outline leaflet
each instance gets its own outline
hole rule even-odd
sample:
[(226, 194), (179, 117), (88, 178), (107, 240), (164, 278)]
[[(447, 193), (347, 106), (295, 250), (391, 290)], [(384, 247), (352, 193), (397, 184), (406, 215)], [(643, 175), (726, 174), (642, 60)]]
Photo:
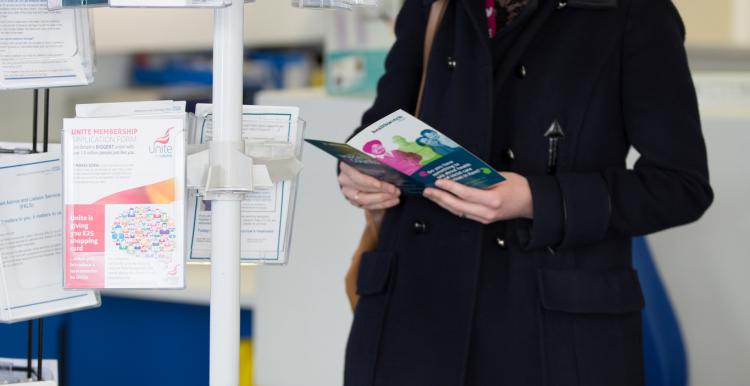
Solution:
[(65, 257), (65, 288), (182, 288), (184, 284), (184, 231), (185, 142), (184, 131), (186, 116), (183, 112), (182, 118), (77, 118), (64, 120), (63, 140), (64, 162)]
[[(257, 188), (241, 204), (241, 261), (245, 263), (271, 263), (282, 264), (287, 261), (289, 243), (296, 191), (296, 181), (280, 181), (270, 188)], [(295, 144), (299, 150), (301, 138), (301, 133), (298, 127), (299, 107), (243, 106), (242, 135), (245, 141), (277, 141)], [(188, 220), (191, 225), (189, 262), (209, 262), (211, 250), (211, 202), (203, 200), (197, 191), (191, 191), (188, 209)], [(196, 108), (197, 124), (196, 134), (196, 143), (206, 143), (212, 139), (212, 104), (198, 104)]]
[(0, 157), (0, 181), (5, 182), (0, 192), (0, 322), (16, 322), (86, 308), (95, 307), (100, 304), (98, 294), (93, 291), (64, 291), (62, 281), (63, 229), (61, 164), (59, 150), (48, 153), (4, 156)]
[(420, 194), (425, 187), (434, 187), (436, 179), (449, 179), (474, 188), (487, 188), (506, 180), (503, 176), (482, 160), (440, 132), (402, 110), (398, 110), (367, 127), (350, 139), (347, 143), (343, 143), (306, 139), (306, 141), (323, 150), (365, 174), (370, 175), (399, 187), (405, 194)]
[(46, 0), (0, 0), (0, 78), (0, 89), (40, 88), (85, 85), (93, 83), (93, 46), (91, 36), (91, 28), (87, 11), (68, 9), (56, 11), (48, 11)]
[(152, 116), (163, 117), (168, 114), (184, 115), (186, 108), (186, 101), (161, 100), (159, 101), (142, 101), (126, 102), (104, 103), (80, 104), (76, 105), (76, 118), (83, 118), (127, 117), (140, 116)]

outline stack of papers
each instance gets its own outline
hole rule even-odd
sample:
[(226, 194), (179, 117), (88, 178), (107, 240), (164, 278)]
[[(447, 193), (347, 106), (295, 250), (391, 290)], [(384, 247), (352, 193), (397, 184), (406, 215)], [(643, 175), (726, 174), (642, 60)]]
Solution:
[(0, 89), (48, 88), (53, 87), (87, 85), (93, 82), (94, 66), (94, 55), (88, 10), (80, 9), (68, 9), (57, 11), (48, 11), (46, 0), (32, 0), (24, 2), (9, 0), (0, 0), (0, 77)]
[(64, 282), (65, 288), (180, 288), (184, 287), (185, 225), (185, 130), (190, 121), (185, 111), (185, 102), (158, 101), (85, 105), (76, 106), (77, 118), (65, 119), (63, 132), (65, 240)]
[[(5, 183), (0, 192), (0, 322), (10, 323), (99, 306), (99, 295), (93, 291), (67, 291), (63, 289), (62, 270), (63, 242), (62, 178), (59, 148), (51, 147), (50, 153), (23, 155), (3, 155), (0, 159), (0, 179)], [(5, 148), (26, 148), (19, 144), (1, 144)]]

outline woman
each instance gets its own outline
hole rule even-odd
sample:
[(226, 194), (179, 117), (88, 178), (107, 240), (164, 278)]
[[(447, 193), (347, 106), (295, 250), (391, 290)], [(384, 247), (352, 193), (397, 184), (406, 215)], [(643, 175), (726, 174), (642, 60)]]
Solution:
[[(347, 348), (345, 382), (346, 386), (446, 386), (545, 385), (630, 386), (643, 384), (641, 317), (643, 298), (631, 261), (631, 238), (697, 220), (713, 200), (694, 90), (683, 47), (684, 27), (670, 0), (503, 0), (491, 5), (482, 0), (450, 0), (429, 57), (420, 118), (499, 169), (508, 180), (488, 190), (477, 190), (444, 180), (420, 196), (401, 196), (397, 188), (342, 165), (339, 179), (343, 193), (352, 204), (379, 213), (385, 209), (377, 248), (362, 255), (357, 280), (359, 298)], [(432, 0), (406, 0), (396, 25), (397, 40), (389, 54), (374, 105), (363, 117), (363, 127), (399, 108), (415, 112), (420, 84), (425, 24)], [(641, 155), (633, 170), (626, 169), (625, 158), (632, 145)]]

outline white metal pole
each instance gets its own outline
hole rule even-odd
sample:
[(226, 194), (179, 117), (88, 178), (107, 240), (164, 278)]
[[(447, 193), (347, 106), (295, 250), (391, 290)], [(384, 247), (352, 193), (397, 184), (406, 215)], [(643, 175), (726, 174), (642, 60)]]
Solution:
[[(239, 301), (240, 277), (240, 197), (230, 193), (218, 196), (212, 203), (212, 228), (210, 322), (210, 386), (239, 386), (240, 305)], [(239, 145), (241, 138), (241, 122), (243, 79), (243, 0), (233, 0), (231, 6), (214, 10), (213, 93), (213, 137), (211, 143), (211, 165), (214, 171), (222, 174), (231, 167), (226, 149)]]

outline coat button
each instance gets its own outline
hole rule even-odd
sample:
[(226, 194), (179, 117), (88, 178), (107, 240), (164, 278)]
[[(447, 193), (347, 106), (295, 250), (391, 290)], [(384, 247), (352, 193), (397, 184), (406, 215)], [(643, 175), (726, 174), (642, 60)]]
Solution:
[(413, 223), (413, 228), (414, 232), (418, 234), (422, 234), (426, 232), (427, 230), (427, 225), (422, 221), (418, 220)]
[(522, 79), (526, 77), (527, 75), (527, 70), (525, 66), (525, 65), (521, 64), (517, 69), (517, 77), (520, 79)]
[(452, 57), (448, 57), (447, 63), (448, 67), (448, 69), (452, 71), (453, 70), (456, 68), (457, 64), (456, 60)]
[(498, 244), (499, 249), (503, 250), (507, 249), (506, 241), (502, 238), (501, 237), (497, 237), (496, 240), (497, 246)]
[(506, 162), (511, 163), (513, 162), (515, 158), (513, 150), (510, 148), (506, 148), (503, 154)]

